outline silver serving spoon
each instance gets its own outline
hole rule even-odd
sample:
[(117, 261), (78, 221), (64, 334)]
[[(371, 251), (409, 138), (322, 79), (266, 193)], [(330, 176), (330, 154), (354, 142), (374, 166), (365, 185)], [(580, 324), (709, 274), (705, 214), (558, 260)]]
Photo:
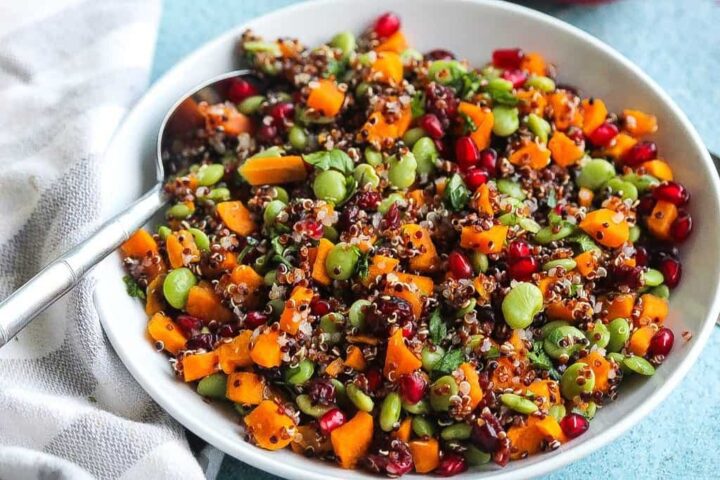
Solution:
[(121, 245), (136, 230), (150, 219), (168, 200), (163, 188), (166, 176), (174, 173), (173, 165), (164, 165), (163, 154), (184, 133), (196, 126), (201, 125), (202, 120), (195, 107), (199, 101), (206, 101), (210, 104), (226, 100), (228, 88), (234, 78), (251, 75), (248, 70), (237, 70), (217, 76), (199, 85), (182, 97), (168, 112), (160, 126), (157, 142), (156, 163), (157, 182), (154, 187), (121, 213), (110, 219), (97, 229), (92, 235), (63, 255), (52, 262), (7, 298), (0, 305), (0, 348), (16, 335), (36, 316), (75, 286), (85, 273)]

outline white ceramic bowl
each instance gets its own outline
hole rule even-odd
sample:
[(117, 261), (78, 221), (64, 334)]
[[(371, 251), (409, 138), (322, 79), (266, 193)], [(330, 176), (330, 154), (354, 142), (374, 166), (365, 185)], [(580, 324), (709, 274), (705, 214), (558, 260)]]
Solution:
[[(251, 21), (222, 36), (194, 52), (156, 83), (129, 115), (113, 141), (104, 162), (104, 210), (107, 215), (114, 214), (147, 189), (154, 180), (153, 154), (158, 126), (166, 111), (180, 95), (205, 79), (236, 68), (233, 45), (247, 26), (270, 38), (292, 35), (311, 45), (328, 40), (335, 32), (346, 30), (360, 32), (380, 13), (389, 10), (399, 13), (410, 42), (422, 52), (442, 46), (479, 65), (487, 61), (494, 48), (518, 46), (541, 52), (558, 67), (561, 79), (605, 100), (612, 111), (633, 107), (657, 115), (660, 128), (656, 138), (663, 157), (670, 162), (678, 178), (694, 194), (690, 207), (697, 227), (683, 249), (685, 279), (673, 295), (668, 325), (677, 333), (675, 350), (652, 378), (626, 382), (617, 401), (600, 410), (588, 433), (555, 451), (512, 463), (503, 469), (490, 465), (482, 469), (473, 469), (455, 478), (526, 478), (539, 475), (573, 461), (611, 441), (650, 412), (676, 386), (700, 353), (720, 308), (717, 285), (720, 278), (720, 207), (717, 176), (700, 138), (681, 111), (656, 84), (629, 61), (598, 40), (562, 22), (526, 8), (494, 1), (438, 0), (333, 0), (298, 4)], [(192, 389), (174, 378), (164, 356), (155, 352), (145, 333), (146, 317), (139, 303), (124, 293), (119, 255), (112, 255), (93, 272), (98, 280), (95, 300), (105, 331), (127, 368), (156, 401), (184, 426), (220, 449), (255, 467), (289, 478), (318, 479), (347, 479), (376, 478), (360, 471), (344, 471), (332, 465), (309, 460), (287, 450), (276, 452), (263, 451), (243, 441), (237, 419), (229, 412), (204, 402)], [(679, 334), (687, 330), (694, 336), (687, 344)]]

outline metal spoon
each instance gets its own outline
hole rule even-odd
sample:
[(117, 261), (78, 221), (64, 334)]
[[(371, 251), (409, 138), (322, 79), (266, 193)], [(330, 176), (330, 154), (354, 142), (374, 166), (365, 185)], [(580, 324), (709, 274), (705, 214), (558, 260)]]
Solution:
[(195, 107), (199, 101), (206, 101), (210, 104), (226, 100), (228, 89), (233, 79), (251, 74), (246, 70), (237, 70), (217, 76), (199, 85), (182, 97), (170, 110), (161, 123), (157, 141), (156, 164), (157, 184), (123, 212), (110, 219), (101, 226), (88, 238), (52, 262), (7, 298), (0, 305), (0, 348), (17, 334), (36, 316), (75, 286), (87, 271), (120, 246), (136, 230), (150, 219), (169, 200), (162, 187), (167, 174), (173, 174), (173, 165), (164, 165), (163, 154), (184, 133), (198, 125), (202, 125), (202, 120)]

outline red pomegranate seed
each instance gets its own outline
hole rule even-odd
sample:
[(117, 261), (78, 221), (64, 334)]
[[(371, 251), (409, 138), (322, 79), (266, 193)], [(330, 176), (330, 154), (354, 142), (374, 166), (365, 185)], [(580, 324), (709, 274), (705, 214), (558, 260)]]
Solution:
[(492, 148), (486, 148), (481, 151), (480, 154), (479, 166), (488, 172), (489, 176), (496, 176), (497, 172), (497, 152)]
[(269, 113), (274, 121), (276, 126), (280, 126), (284, 125), (285, 121), (293, 117), (294, 109), (294, 105), (289, 102), (284, 102), (273, 105)]
[(526, 281), (530, 279), (533, 273), (538, 272), (538, 265), (537, 260), (533, 257), (530, 256), (518, 259), (512, 262), (508, 265), (508, 273), (512, 279), (519, 281)]
[(466, 471), (468, 468), (467, 462), (463, 456), (453, 453), (444, 455), (434, 473), (440, 476), (449, 477)]
[(401, 376), (399, 380), (399, 391), (402, 398), (406, 403), (415, 404), (421, 400), (425, 394), (427, 386), (427, 382), (423, 376), (416, 372), (408, 375)]
[(471, 191), (477, 190), (480, 186), (488, 181), (488, 175), (486, 171), (479, 168), (474, 167), (467, 170), (464, 177), (465, 182)]
[(495, 67), (506, 69), (519, 69), (524, 55), (523, 51), (518, 48), (513, 49), (501, 49), (495, 50), (492, 54), (492, 62)]
[(687, 204), (690, 199), (690, 195), (687, 189), (681, 184), (671, 181), (666, 181), (654, 188), (653, 193), (654, 197), (659, 200), (665, 200), (679, 207)]
[(235, 325), (225, 324), (220, 327), (218, 331), (218, 335), (223, 338), (230, 338), (236, 336), (238, 333), (238, 329)]
[(513, 70), (505, 70), (501, 75), (502, 78), (511, 82), (514, 88), (519, 88), (524, 85), (524, 84), (527, 79), (527, 73), (518, 69)]
[(228, 92), (228, 98), (231, 102), (236, 103), (240, 103), (245, 99), (251, 96), (257, 95), (259, 93), (257, 89), (249, 82), (241, 78), (237, 78), (239, 79), (234, 79), (230, 85)]
[(272, 142), (276, 139), (277, 135), (277, 128), (273, 125), (262, 125), (258, 130), (256, 134), (257, 138), (262, 142), (268, 143)]
[(678, 285), (682, 276), (682, 266), (679, 260), (671, 257), (664, 257), (660, 262), (658, 268), (663, 275), (665, 284), (672, 289)]
[(624, 164), (630, 167), (634, 168), (647, 161), (654, 160), (657, 156), (657, 145), (651, 141), (643, 141), (636, 144), (628, 150), (623, 157)]
[(530, 256), (531, 252), (530, 246), (526, 241), (522, 240), (516, 240), (509, 244), (507, 255), (510, 262), (516, 261)]
[(648, 351), (651, 356), (660, 355), (667, 356), (672, 349), (674, 342), (674, 334), (669, 328), (660, 328), (651, 339)]
[(638, 204), (637, 209), (638, 213), (642, 215), (650, 215), (655, 206), (656, 202), (655, 198), (651, 195), (644, 195), (640, 200)]
[(465, 255), (458, 251), (454, 251), (449, 254), (448, 259), (449, 267), (452, 274), (456, 279), (462, 279), (471, 278), (473, 274), (473, 271), (469, 261)]
[(382, 375), (379, 370), (375, 369), (371, 369), (365, 374), (368, 386), (368, 390), (372, 392), (376, 391), (381, 385), (382, 381)]
[(408, 338), (412, 337), (415, 331), (415, 325), (411, 322), (406, 322), (402, 327), (402, 334), (404, 338)]
[(613, 139), (618, 135), (619, 131), (618, 127), (611, 123), (604, 123), (598, 127), (590, 134), (588, 138), (591, 143), (596, 146), (600, 147), (604, 147), (610, 144)]
[(685, 241), (691, 233), (693, 224), (692, 222), (692, 218), (689, 213), (683, 210), (680, 210), (677, 217), (671, 226), (670, 231), (671, 238), (677, 243), (681, 243)]
[(451, 60), (455, 59), (455, 55), (451, 52), (447, 50), (441, 49), (435, 49), (425, 54), (425, 58), (431, 60)]
[(251, 329), (254, 329), (262, 325), (266, 324), (268, 320), (268, 316), (264, 313), (259, 311), (251, 311), (247, 313), (244, 324), (244, 327)]
[(445, 134), (441, 123), (438, 117), (434, 114), (430, 113), (422, 116), (419, 121), (420, 126), (430, 137), (434, 139), (438, 139), (442, 138)]
[(319, 299), (315, 299), (311, 302), (310, 306), (312, 314), (319, 316), (322, 316), (330, 313), (331, 309), (330, 303), (325, 300)]
[(177, 317), (176, 321), (181, 330), (185, 333), (186, 336), (191, 337), (199, 333), (201, 328), (203, 324), (202, 320), (196, 317), (189, 315), (184, 315), (184, 314)]
[(333, 408), (322, 415), (318, 423), (321, 431), (327, 435), (335, 429), (343, 425), (346, 421), (346, 416), (341, 410), (337, 408)]
[(379, 17), (377, 19), (374, 26), (374, 30), (378, 37), (383, 38), (388, 37), (392, 35), (397, 32), (400, 28), (401, 24), (400, 20), (398, 16), (391, 12), (387, 12)]
[(635, 257), (636, 265), (643, 267), (648, 266), (649, 256), (647, 249), (641, 246), (636, 246), (636, 252)]
[(468, 136), (464, 136), (457, 139), (455, 143), (455, 153), (456, 161), (460, 169), (464, 171), (476, 165), (480, 158), (480, 153), (476, 146), (474, 141)]
[(581, 435), (587, 431), (589, 427), (589, 421), (583, 416), (576, 413), (570, 413), (561, 419), (560, 424), (563, 433), (570, 438), (575, 438)]

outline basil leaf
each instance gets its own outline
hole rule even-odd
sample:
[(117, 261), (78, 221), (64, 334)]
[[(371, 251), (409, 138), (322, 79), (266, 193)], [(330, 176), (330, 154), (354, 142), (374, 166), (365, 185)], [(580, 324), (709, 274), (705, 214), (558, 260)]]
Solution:
[(433, 344), (439, 345), (447, 334), (447, 327), (444, 321), (442, 320), (439, 309), (435, 309), (431, 315), (429, 321), (429, 328), (430, 338)]
[(462, 210), (470, 199), (470, 192), (466, 186), (461, 176), (456, 173), (449, 179), (445, 192), (445, 199), (450, 208), (456, 211)]
[(528, 353), (528, 359), (531, 363), (533, 367), (545, 370), (550, 370), (553, 366), (551, 360), (544, 350), (542, 341), (534, 341), (532, 351)]
[(460, 366), (465, 360), (465, 355), (463, 351), (459, 349), (453, 349), (446, 352), (440, 360), (433, 366), (433, 373), (440, 374), (450, 374)]
[(138, 298), (142, 299), (146, 299), (146, 294), (144, 290), (140, 286), (130, 275), (123, 276), (123, 281), (126, 286), (126, 290), (129, 296)]
[(319, 170), (323, 171), (333, 169), (341, 172), (346, 175), (352, 174), (354, 165), (352, 159), (343, 151), (338, 149), (334, 149), (329, 151), (321, 151), (305, 155), (303, 155), (303, 160), (312, 165)]

